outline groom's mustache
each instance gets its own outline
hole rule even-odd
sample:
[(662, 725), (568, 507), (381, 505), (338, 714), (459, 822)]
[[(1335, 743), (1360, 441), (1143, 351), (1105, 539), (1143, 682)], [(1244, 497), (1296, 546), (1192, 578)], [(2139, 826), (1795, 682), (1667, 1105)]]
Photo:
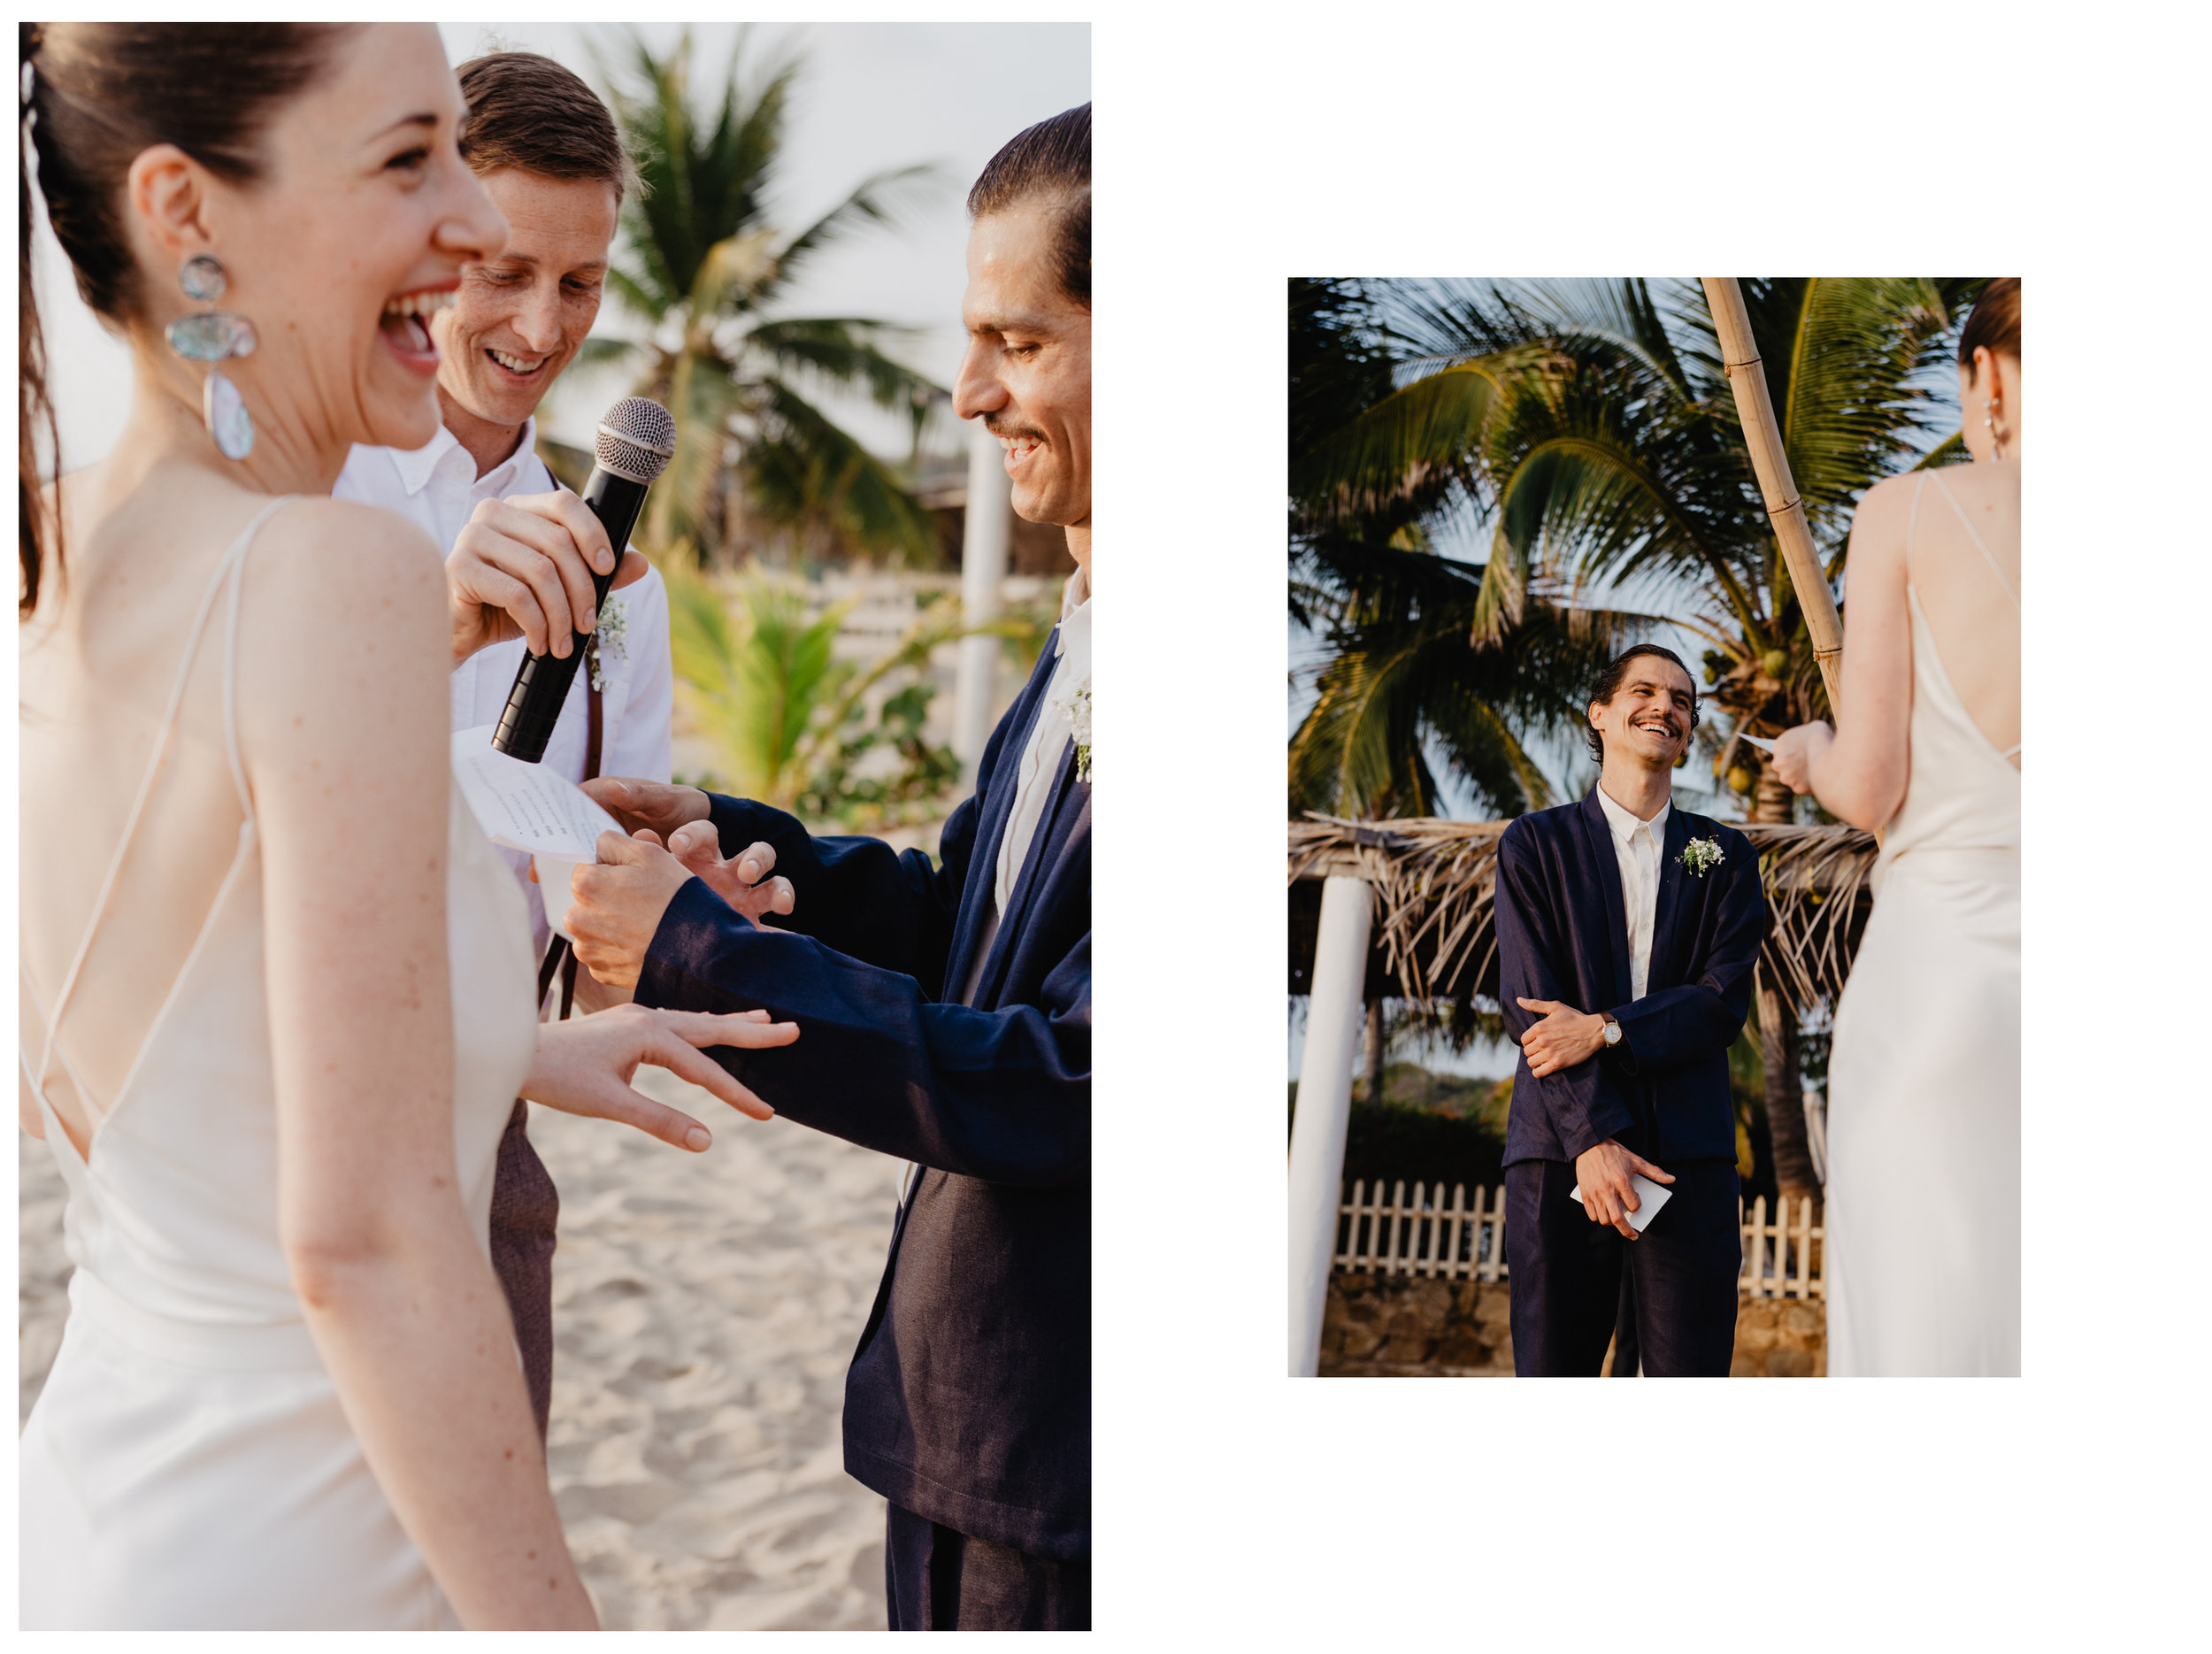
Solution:
[(1025, 438), (1043, 443), (1048, 440), (1042, 429), (1031, 426), (995, 422), (987, 414), (983, 419), (987, 428), (995, 438), (1002, 440)]

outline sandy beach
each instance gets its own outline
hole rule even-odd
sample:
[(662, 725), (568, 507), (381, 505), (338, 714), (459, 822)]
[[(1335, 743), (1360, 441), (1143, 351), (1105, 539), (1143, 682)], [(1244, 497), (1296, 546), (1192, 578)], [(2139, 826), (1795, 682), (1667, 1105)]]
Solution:
[[(844, 1372), (881, 1272), (901, 1163), (780, 1120), (757, 1125), (657, 1068), (641, 1070), (640, 1089), (703, 1119), (717, 1138), (705, 1156), (687, 1156), (621, 1127), (534, 1110), (532, 1135), (562, 1194), (561, 1239), (555, 1266), (556, 1366), (549, 1450), (551, 1478), (573, 1554), (609, 1629), (882, 1628), (884, 1502), (842, 1473), (840, 1426)], [(60, 1227), (63, 1189), (45, 1145), (20, 1135), (20, 1414), (27, 1416), (54, 1355), (67, 1308)]]

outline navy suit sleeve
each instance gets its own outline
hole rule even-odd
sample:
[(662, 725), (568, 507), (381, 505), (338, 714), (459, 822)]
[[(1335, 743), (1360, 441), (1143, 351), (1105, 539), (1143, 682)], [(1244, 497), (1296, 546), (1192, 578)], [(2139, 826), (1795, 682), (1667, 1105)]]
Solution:
[[(1500, 998), (1506, 1025), (1516, 1042), (1540, 1018), (1518, 1007), (1517, 997), (1570, 1002), (1560, 991), (1564, 975), (1556, 964), (1563, 949), (1539, 854), (1525, 824), (1517, 822), (1501, 837), (1493, 905), (1501, 965)], [(1517, 1072), (1516, 1096), (1533, 1093), (1571, 1159), (1630, 1128), (1634, 1117), (1601, 1062), (1594, 1058), (1540, 1078), (1531, 1073), (1525, 1056)]]
[(945, 996), (944, 975), (979, 815), (979, 797), (965, 799), (948, 820), (940, 841), (941, 867), (918, 850), (895, 851), (878, 839), (856, 836), (813, 836), (792, 816), (758, 803), (709, 794), (710, 813), (724, 857), (735, 857), (756, 842), (766, 842), (775, 852), (775, 872), (790, 880), (795, 894), (794, 913), (775, 919), (776, 927), (814, 937), (837, 951), (878, 967), (916, 977), (931, 997)]
[(1651, 1074), (1683, 1067), (1725, 1052), (1742, 1031), (1748, 1012), (1755, 970), (1767, 928), (1767, 912), (1758, 871), (1757, 855), (1747, 838), (1729, 833), (1718, 919), (1699, 976), (1692, 982), (1656, 992), (1611, 1011), (1624, 1035), (1615, 1056), (1629, 1073)]
[(933, 1001), (914, 976), (879, 967), (838, 951), (818, 938), (753, 926), (695, 878), (680, 888), (660, 922), (636, 989), (641, 1005), (725, 1013), (762, 1007), (802, 1027), (795, 1044), (762, 1051), (714, 1047), (707, 1053), (787, 1118), (843, 1139), (949, 1173), (1007, 1184), (1041, 1186), (1076, 1184), (1088, 1178), (1090, 991), (1087, 931), (1046, 976), (1036, 1002), (986, 1012)]

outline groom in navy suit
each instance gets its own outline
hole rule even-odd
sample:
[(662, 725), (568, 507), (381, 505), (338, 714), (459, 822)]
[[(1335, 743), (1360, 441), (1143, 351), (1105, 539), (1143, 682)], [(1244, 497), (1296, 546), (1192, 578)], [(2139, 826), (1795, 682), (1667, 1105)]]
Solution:
[[(1520, 817), (1500, 839), (1494, 893), (1504, 1019), (1522, 1047), (1509, 1119), (1505, 1159), (1506, 1243), (1515, 1368), (1520, 1376), (1597, 1376), (1617, 1326), (1622, 1335), (1618, 1374), (1688, 1375), (1726, 1376), (1731, 1366), (1740, 1266), (1734, 1115), (1725, 1054), (1743, 1027), (1768, 919), (1754, 850), (1740, 831), (1671, 807), (1671, 776), (1697, 719), (1695, 684), (1677, 655), (1655, 645), (1637, 645), (1608, 666), (1589, 704), (1590, 743), (1601, 765), (1599, 782), (1581, 802)], [(1635, 1174), (1664, 1187), (1669, 1197), (1639, 1235)]]
[(1002, 439), (1018, 513), (1063, 527), (1078, 573), (1068, 581), (1060, 624), (979, 759), (977, 794), (955, 810), (941, 836), (941, 865), (867, 838), (813, 837), (792, 817), (761, 804), (636, 781), (594, 781), (588, 789), (637, 836), (602, 835), (600, 865), (577, 869), (569, 925), (583, 965), (651, 1007), (767, 1012), (803, 1027), (791, 1062), (724, 1047), (710, 1052), (787, 1118), (910, 1161), (886, 1270), (849, 1373), (844, 1423), (847, 1471), (890, 1501), (885, 1561), (892, 1629), (1085, 1629), (1089, 1627), (1090, 1130), (1090, 796), (1087, 697), (1090, 671), (1089, 105), (1021, 133), (991, 162), (972, 192), (965, 351), (954, 405)]

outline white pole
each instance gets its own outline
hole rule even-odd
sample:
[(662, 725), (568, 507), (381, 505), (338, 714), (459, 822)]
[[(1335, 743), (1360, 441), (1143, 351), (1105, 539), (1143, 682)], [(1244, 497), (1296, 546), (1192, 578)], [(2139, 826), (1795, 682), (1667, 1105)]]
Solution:
[[(970, 452), (962, 562), (964, 621), (968, 626), (985, 624), (998, 614), (1001, 583), (1007, 571), (1011, 522), (1010, 481), (1004, 469), (1004, 451), (979, 418), (974, 423)], [(968, 636), (960, 641), (955, 703), (953, 749), (961, 762), (963, 783), (972, 782), (990, 731), (999, 639), (993, 635)]]
[(1352, 1078), (1360, 1029), (1372, 904), (1369, 886), (1357, 877), (1331, 876), (1325, 882), (1289, 1163), (1290, 1268), (1289, 1366), (1292, 1376), (1316, 1376), (1329, 1276), (1336, 1242)]

